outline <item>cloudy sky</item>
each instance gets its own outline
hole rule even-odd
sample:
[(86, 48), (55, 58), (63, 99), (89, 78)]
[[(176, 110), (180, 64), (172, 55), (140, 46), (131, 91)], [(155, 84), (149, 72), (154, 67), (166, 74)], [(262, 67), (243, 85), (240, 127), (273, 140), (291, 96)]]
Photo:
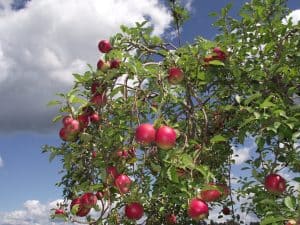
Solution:
[[(1, 105), (0, 116), (0, 225), (53, 225), (58, 223), (48, 221), (48, 214), (49, 210), (61, 196), (61, 190), (54, 185), (60, 178), (59, 174), (60, 164), (56, 161), (50, 164), (48, 160), (48, 155), (41, 154), (41, 146), (45, 144), (56, 145), (60, 142), (57, 133), (57, 127), (50, 122), (56, 111), (46, 106), (47, 102), (55, 97), (55, 93), (67, 91), (72, 85), (72, 73), (85, 71), (87, 62), (94, 66), (100, 56), (97, 50), (98, 41), (109, 37), (118, 31), (121, 24), (130, 25), (137, 21), (142, 21), (148, 18), (153, 25), (155, 34), (163, 36), (165, 31), (170, 25), (171, 18), (169, 12), (162, 4), (163, 0), (111, 0), (107, 1), (91, 0), (0, 0), (0, 101)], [(207, 15), (213, 11), (217, 11), (231, 1), (227, 0), (205, 1), (201, 0), (184, 0), (191, 11), (191, 18), (184, 27), (183, 34), (183, 42), (191, 42), (196, 36), (200, 35), (212, 40), (217, 31), (210, 26), (214, 20)], [(249, 150), (254, 146), (250, 146), (236, 150), (242, 156), (236, 160), (241, 163), (249, 156)], [(232, 14), (236, 15), (239, 8), (246, 0), (235, 0)], [(293, 10), (300, 9), (299, 0), (289, 0), (289, 7)], [(295, 11), (293, 17), (295, 21), (300, 15), (300, 11)]]

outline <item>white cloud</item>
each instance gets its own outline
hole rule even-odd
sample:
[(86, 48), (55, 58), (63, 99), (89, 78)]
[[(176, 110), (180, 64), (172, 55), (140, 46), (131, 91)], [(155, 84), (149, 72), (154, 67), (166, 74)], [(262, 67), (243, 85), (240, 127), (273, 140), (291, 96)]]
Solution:
[(0, 167), (3, 167), (4, 165), (4, 163), (2, 157), (0, 155)]
[(56, 203), (61, 201), (63, 200), (58, 200), (45, 204), (43, 204), (36, 200), (29, 200), (24, 203), (24, 208), (20, 210), (17, 210), (9, 212), (0, 212), (0, 225), (64, 225), (62, 224), (67, 225), (67, 223), (50, 220), (50, 210), (56, 206)]
[(99, 40), (108, 38), (117, 32), (121, 24), (132, 25), (137, 21), (142, 21), (147, 18), (154, 27), (154, 33), (160, 35), (168, 28), (171, 18), (166, 8), (157, 0), (128, 0), (124, 1), (116, 0), (105, 1), (91, 0), (80, 0), (76, 1), (70, 0), (33, 0), (27, 3), (26, 9), (18, 11), (9, 10), (10, 0), (0, 0), (1, 5), (5, 7), (5, 11), (0, 9), (0, 96), (1, 108), (0, 117), (1, 131), (30, 130), (41, 131), (48, 130), (51, 125), (51, 119), (56, 113), (56, 109), (45, 107), (48, 101), (55, 98), (55, 92), (64, 92), (70, 88), (73, 80), (72, 73), (80, 73), (87, 69), (86, 63), (90, 63), (95, 67), (96, 63), (100, 56), (97, 46)]
[[(300, 20), (300, 9), (299, 9), (292, 11), (287, 17), (287, 19), (290, 19), (290, 17), (292, 22), (295, 26)], [(285, 20), (282, 22), (285, 24), (288, 22)]]
[(247, 146), (242, 147), (238, 148), (233, 147), (233, 152), (232, 159), (234, 159), (236, 165), (240, 165), (250, 158), (250, 153), (252, 148)]

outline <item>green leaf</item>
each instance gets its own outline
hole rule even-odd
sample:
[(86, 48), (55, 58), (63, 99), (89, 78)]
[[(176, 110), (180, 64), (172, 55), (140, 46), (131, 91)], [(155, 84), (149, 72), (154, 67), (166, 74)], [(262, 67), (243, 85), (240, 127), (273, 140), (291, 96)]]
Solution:
[(62, 119), (64, 117), (62, 115), (58, 115), (52, 119), (52, 122), (56, 122)]
[(168, 168), (167, 173), (168, 179), (176, 183), (177, 183), (179, 182), (177, 173), (176, 168), (171, 166), (171, 167)]
[(188, 168), (194, 167), (194, 165), (193, 160), (191, 156), (187, 154), (183, 154), (181, 158), (181, 162), (182, 162), (184, 167), (190, 167)]
[(257, 92), (259, 93), (254, 94), (250, 96), (244, 101), (245, 105), (247, 105), (254, 100), (260, 97), (261, 97), (261, 93)]
[(222, 61), (216, 60), (211, 60), (213, 61), (209, 61), (210, 66), (211, 65), (224, 66), (225, 65)]
[(51, 152), (50, 156), (49, 157), (49, 162), (50, 162), (55, 158), (56, 154), (56, 152)]
[(285, 221), (283, 220), (287, 219), (281, 216), (269, 216), (265, 218), (261, 221), (260, 225), (263, 225), (272, 224), (276, 222)]
[(296, 177), (292, 179), (295, 181), (300, 182), (300, 177)]
[(62, 102), (57, 100), (51, 100), (53, 101), (49, 101), (47, 105), (48, 106), (52, 106), (62, 104)]
[(215, 143), (227, 141), (227, 138), (221, 135), (216, 135), (209, 141), (213, 144), (215, 144)]
[(268, 100), (271, 98), (266, 98), (268, 99), (264, 99), (266, 100), (262, 103), (261, 103), (259, 107), (262, 108), (267, 108), (276, 106), (276, 105)]
[(295, 211), (296, 207), (296, 200), (295, 198), (291, 196), (287, 196), (284, 200), (285, 207), (286, 205), (290, 210)]

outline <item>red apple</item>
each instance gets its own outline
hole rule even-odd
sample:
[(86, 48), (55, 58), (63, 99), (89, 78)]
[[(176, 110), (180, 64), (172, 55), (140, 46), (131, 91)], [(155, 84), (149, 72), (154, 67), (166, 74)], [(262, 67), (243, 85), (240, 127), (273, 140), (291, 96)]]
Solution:
[(200, 198), (206, 202), (210, 202), (217, 201), (224, 197), (227, 197), (228, 193), (229, 195), (229, 190), (227, 186), (223, 184), (218, 184), (210, 183), (208, 186), (210, 187), (207, 187), (200, 192)]
[(277, 174), (270, 174), (266, 176), (265, 179), (264, 185), (266, 189), (267, 190), (272, 193), (276, 194), (280, 194), (284, 192), (286, 188), (286, 182), (284, 178)]
[(100, 52), (104, 53), (108, 53), (112, 48), (110, 42), (107, 40), (101, 40), (98, 44), (98, 48)]
[(162, 126), (157, 130), (156, 134), (155, 139), (156, 144), (162, 149), (166, 150), (171, 148), (175, 146), (176, 138), (176, 133), (174, 129), (170, 127), (166, 126)]
[(208, 206), (206, 202), (196, 198), (193, 198), (189, 204), (188, 209), (188, 213), (189, 217), (190, 217), (195, 220), (200, 220), (206, 218), (208, 216), (208, 212), (209, 210)]
[(65, 116), (62, 121), (63, 125), (66, 126), (69, 124), (70, 124), (70, 122), (74, 119), (70, 116)]
[(91, 116), (90, 114), (90, 118), (89, 116), (91, 122), (94, 123), (96, 123), (100, 121), (100, 117), (98, 113), (95, 112), (95, 114), (94, 112)]
[(201, 195), (201, 199), (207, 202), (211, 202), (219, 200), (222, 194), (219, 190), (215, 189), (217, 190), (202, 190), (200, 194)]
[(62, 130), (61, 128), (60, 134), (61, 138), (63, 138), (67, 141), (75, 141), (77, 138), (77, 136), (80, 131), (80, 126), (78, 120), (73, 119), (73, 120), (68, 123)]
[(144, 209), (142, 205), (140, 203), (136, 202), (134, 202), (127, 204), (125, 207), (125, 216), (129, 219), (134, 220), (138, 220), (142, 217), (144, 213)]
[(71, 134), (78, 133), (80, 130), (80, 124), (78, 120), (73, 119), (70, 123), (67, 123), (69, 124), (65, 126), (65, 129), (67, 134)]
[(131, 180), (128, 176), (124, 174), (121, 174), (117, 176), (114, 183), (115, 183), (115, 185), (118, 189), (120, 193), (124, 194), (130, 191), (129, 190), (132, 180), (131, 182)]
[(214, 59), (215, 59), (223, 61), (226, 59), (226, 53), (218, 47), (216, 47), (213, 49), (214, 57), (213, 55)]
[(107, 102), (107, 98), (105, 94), (103, 93), (101, 94), (95, 94), (91, 99), (91, 103), (92, 103), (97, 106), (104, 106)]
[(177, 224), (177, 219), (175, 214), (169, 214), (169, 216), (168, 214), (166, 218), (167, 224), (171, 224), (169, 225), (173, 224)]
[(146, 124), (141, 124), (141, 125), (137, 127), (135, 134), (135, 138), (138, 143), (145, 145), (149, 144), (155, 140), (155, 136), (156, 132), (155, 129), (152, 124), (144, 123)]
[(108, 70), (110, 68), (111, 68), (110, 62), (107, 62), (101, 59), (100, 59), (97, 64), (97, 69), (102, 71), (104, 72)]
[(118, 176), (118, 172), (116, 167), (112, 166), (110, 166), (106, 168), (107, 175), (113, 178), (114, 179)]
[(82, 114), (78, 116), (77, 120), (78, 120), (80, 125), (80, 129), (82, 130), (88, 127), (89, 123), (89, 119), (88, 115), (84, 114)]
[(120, 66), (121, 61), (117, 59), (114, 59), (110, 61), (110, 68), (113, 69), (118, 69)]
[(96, 195), (92, 193), (87, 193), (83, 194), (80, 198), (80, 204), (85, 208), (90, 208), (94, 207), (97, 203), (97, 199), (98, 200)]
[(169, 69), (168, 74), (168, 82), (171, 84), (175, 85), (181, 82), (184, 78), (184, 74), (182, 70), (180, 68), (176, 67), (173, 67)]
[(96, 158), (97, 156), (97, 152), (96, 151), (92, 151), (92, 158)]
[(222, 210), (223, 214), (225, 215), (229, 215), (230, 213), (230, 209), (228, 207), (224, 207)]
[(67, 141), (67, 136), (65, 128), (61, 128), (59, 132), (59, 134), (60, 138), (64, 141)]
[(70, 209), (71, 213), (77, 215), (75, 216), (83, 217), (87, 215), (90, 211), (90, 208), (86, 208), (81, 205), (81, 198), (76, 198), (73, 200), (72, 201), (70, 205)]

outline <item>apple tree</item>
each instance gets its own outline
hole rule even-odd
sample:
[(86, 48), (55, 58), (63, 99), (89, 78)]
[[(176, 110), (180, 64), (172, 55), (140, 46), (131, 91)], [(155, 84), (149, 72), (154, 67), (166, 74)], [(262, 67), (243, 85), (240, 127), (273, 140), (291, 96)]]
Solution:
[[(74, 74), (74, 86), (69, 92), (58, 94), (61, 99), (49, 102), (50, 105), (59, 105), (59, 114), (53, 121), (63, 121), (59, 134), (62, 141), (60, 146), (44, 146), (44, 152), (50, 152), (50, 159), (59, 158), (63, 166), (62, 177), (58, 185), (62, 187), (65, 203), (58, 206), (53, 215), (62, 217), (69, 221), (95, 225), (100, 224), (199, 224), (199, 220), (206, 219), (215, 208), (222, 207), (220, 217), (230, 215), (231, 222), (244, 223), (239, 214), (243, 212), (252, 212), (265, 224), (283, 224), (289, 221), (293, 223), (300, 219), (299, 190), (295, 185), (300, 181), (299, 177), (292, 178), (283, 176), (289, 172), (300, 173), (300, 158), (298, 141), (300, 136), (300, 111), (298, 95), (300, 90), (299, 24), (294, 24), (287, 17), (289, 11), (284, 0), (254, 0), (241, 7), (239, 20), (229, 16), (230, 4), (218, 13), (212, 13), (216, 18), (215, 26), (219, 27), (219, 33), (213, 41), (196, 36), (194, 43), (177, 44), (152, 35), (152, 29), (147, 22), (139, 23), (134, 27), (121, 26), (121, 31), (109, 39), (100, 41), (97, 48), (104, 54), (95, 67), (89, 65), (89, 70), (82, 74)], [(249, 136), (253, 138), (257, 146), (244, 168), (252, 176), (240, 176), (237, 180), (238, 185), (233, 184), (233, 147), (242, 145)], [(180, 28), (188, 17), (187, 12), (176, 0), (168, 1), (174, 20), (174, 27), (180, 40)], [(240, 203), (241, 198), (248, 200)]]

